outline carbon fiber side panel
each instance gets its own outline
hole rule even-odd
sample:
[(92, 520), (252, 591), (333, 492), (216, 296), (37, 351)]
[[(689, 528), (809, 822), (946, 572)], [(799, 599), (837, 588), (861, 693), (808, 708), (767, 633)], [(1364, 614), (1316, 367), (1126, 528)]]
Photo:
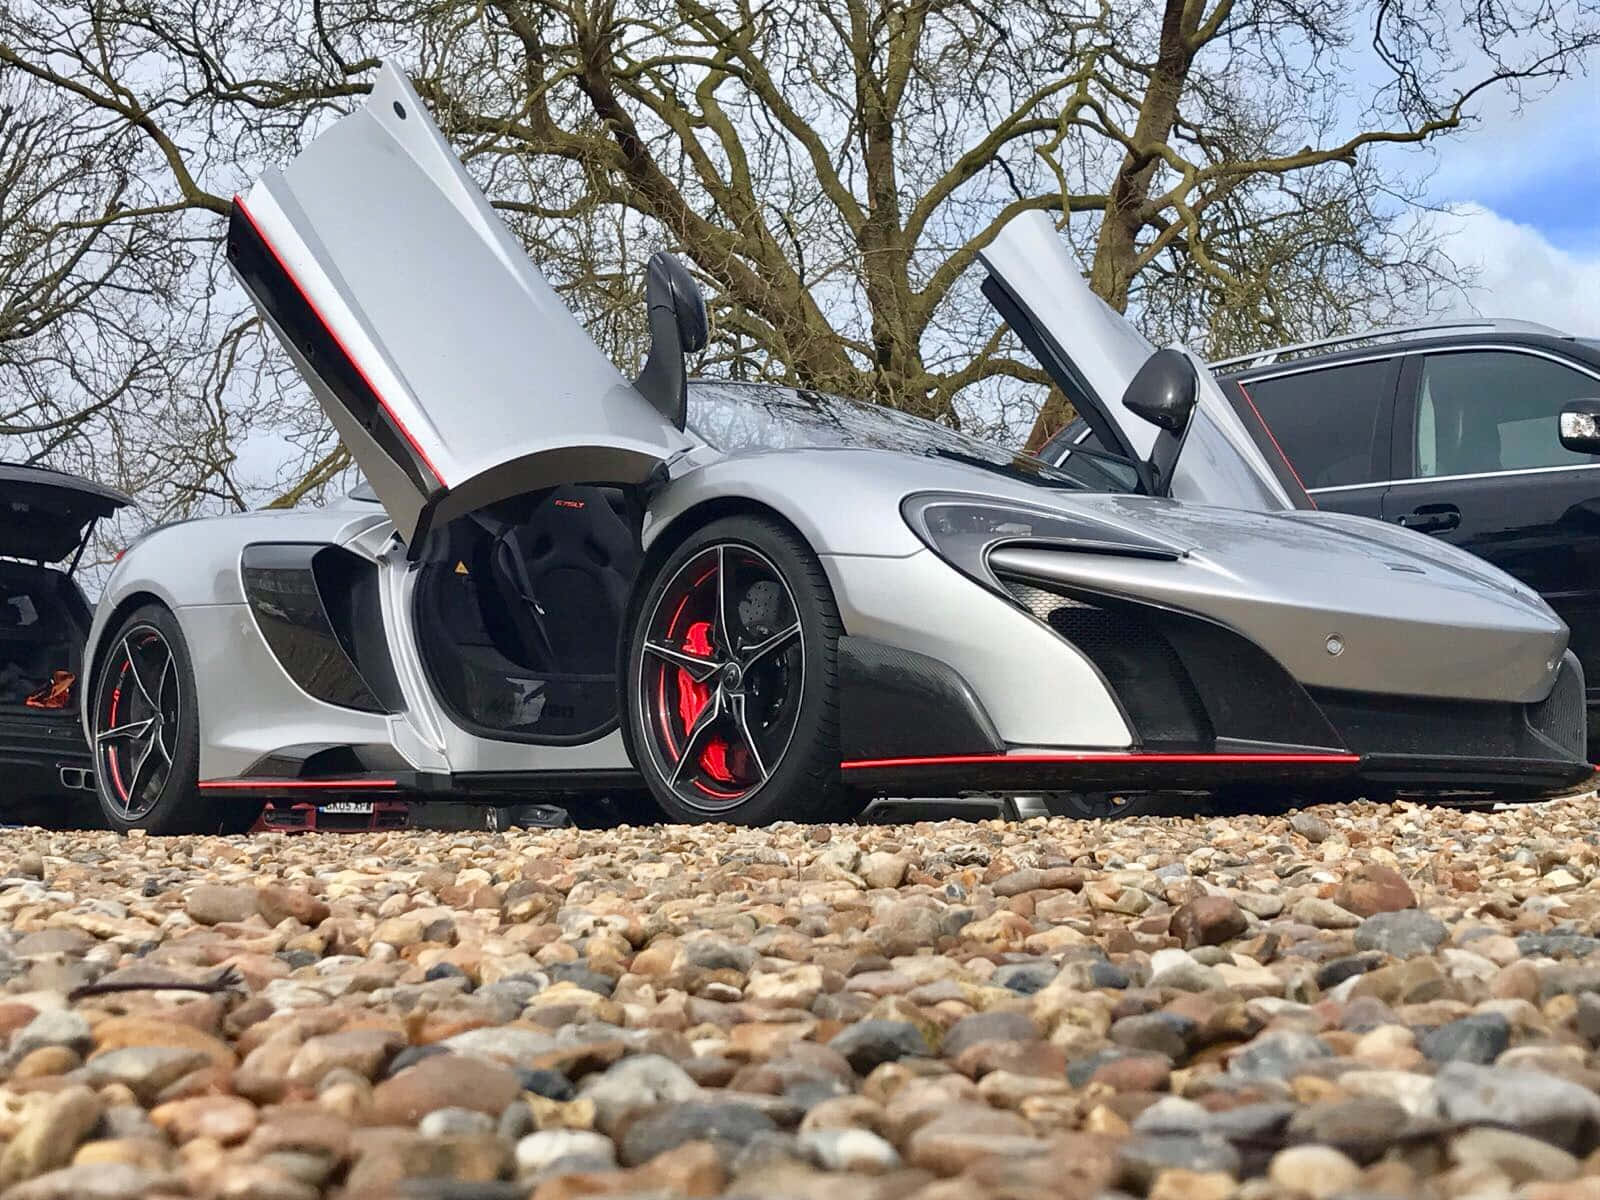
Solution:
[(1002, 752), (1004, 745), (970, 685), (950, 666), (933, 658), (868, 638), (845, 636), (839, 639), (839, 668), (841, 691), (841, 756), (846, 760)]

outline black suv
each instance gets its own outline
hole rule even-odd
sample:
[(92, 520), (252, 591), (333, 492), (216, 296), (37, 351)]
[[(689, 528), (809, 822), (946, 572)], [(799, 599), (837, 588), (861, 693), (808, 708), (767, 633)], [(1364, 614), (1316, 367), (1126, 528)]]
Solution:
[(49, 824), (74, 823), (82, 813), (97, 812), (91, 758), (80, 721), (78, 681), (92, 611), (73, 575), (96, 522), (130, 503), (123, 494), (84, 479), (41, 468), (0, 463), (0, 768), (6, 779), (0, 794), (0, 821), (27, 821)]
[[(1571, 629), (1571, 645), (1585, 669), (1592, 745), (1600, 732), (1600, 345), (1526, 322), (1484, 320), (1402, 328), (1276, 349), (1211, 364), (1231, 404), (1255, 408), (1318, 507), (1388, 520), (1445, 539), (1488, 560), (1538, 590)], [(1055, 463), (1076, 447), (1098, 448), (1086, 426), (1076, 420), (1047, 445), (1043, 456)]]

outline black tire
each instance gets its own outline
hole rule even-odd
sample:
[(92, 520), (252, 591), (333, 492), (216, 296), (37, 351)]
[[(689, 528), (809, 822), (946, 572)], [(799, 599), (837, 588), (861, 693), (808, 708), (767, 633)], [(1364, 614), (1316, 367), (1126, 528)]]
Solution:
[(234, 832), (250, 826), (259, 814), (259, 804), (230, 796), (225, 813), (198, 788), (199, 726), (192, 661), (179, 624), (167, 608), (153, 603), (132, 611), (101, 645), (90, 712), (96, 784), (100, 810), (110, 828), (123, 832), (138, 829), (155, 834)]
[[(861, 798), (844, 787), (840, 778), (837, 645), (842, 629), (831, 587), (817, 558), (793, 530), (769, 518), (742, 515), (719, 518), (692, 534), (668, 556), (636, 596), (624, 649), (623, 728), (627, 749), (667, 818), (683, 822), (725, 821), (753, 826), (778, 820), (827, 821), (850, 819), (861, 809)], [(697, 635), (707, 657), (699, 659), (678, 644), (683, 627), (708, 626)], [(718, 629), (725, 629), (731, 649), (716, 645)], [(699, 612), (709, 603), (710, 614), (701, 621), (683, 621)], [(722, 739), (714, 775), (708, 757)], [(672, 660), (661, 657), (661, 645), (678, 652)], [(713, 665), (717, 668), (703, 679), (691, 679)]]

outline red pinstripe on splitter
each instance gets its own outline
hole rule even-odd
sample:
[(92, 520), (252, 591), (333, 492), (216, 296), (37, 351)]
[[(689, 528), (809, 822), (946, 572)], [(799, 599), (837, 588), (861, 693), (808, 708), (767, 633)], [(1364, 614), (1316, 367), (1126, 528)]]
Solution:
[(841, 769), (857, 769), (957, 765), (991, 765), (1006, 764), (1029, 765), (1119, 764), (1219, 764), (1348, 765), (1360, 763), (1360, 755), (1341, 753), (1176, 753), (1099, 752), (1079, 753), (980, 754), (848, 760), (841, 763)]
[(397, 789), (398, 783), (393, 779), (328, 780), (272, 779), (253, 779), (234, 779), (201, 781), (198, 785), (201, 789), (212, 790), (350, 790)]
[(372, 393), (379, 405), (401, 435), (442, 487), (448, 487), (447, 481), (420, 444), (403, 423), (344, 342), (335, 331), (301, 284), (295, 274), (249, 211), (242, 198), (236, 195), (233, 204), (251, 227), (317, 320)]

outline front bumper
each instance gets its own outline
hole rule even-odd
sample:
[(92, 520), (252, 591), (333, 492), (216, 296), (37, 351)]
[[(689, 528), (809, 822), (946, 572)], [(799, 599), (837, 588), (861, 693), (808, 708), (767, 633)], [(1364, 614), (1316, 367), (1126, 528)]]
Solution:
[(1451, 700), (1304, 687), (1264, 650), (1235, 631), (1204, 618), (1127, 601), (1086, 600), (1007, 581), (1016, 603), (1090, 662), (1135, 738), (1130, 746), (1021, 745), (1000, 739), (973, 692), (941, 665), (901, 651), (896, 658), (859, 652), (866, 639), (846, 638), (841, 644), (844, 713), (898, 713), (897, 720), (846, 721), (843, 772), (846, 782), (881, 795), (920, 795), (959, 792), (1062, 791), (1216, 791), (1265, 786), (1311, 794), (1473, 793), (1521, 799), (1557, 793), (1590, 779), (1582, 668), (1570, 650), (1562, 658), (1550, 692), (1537, 702)]

